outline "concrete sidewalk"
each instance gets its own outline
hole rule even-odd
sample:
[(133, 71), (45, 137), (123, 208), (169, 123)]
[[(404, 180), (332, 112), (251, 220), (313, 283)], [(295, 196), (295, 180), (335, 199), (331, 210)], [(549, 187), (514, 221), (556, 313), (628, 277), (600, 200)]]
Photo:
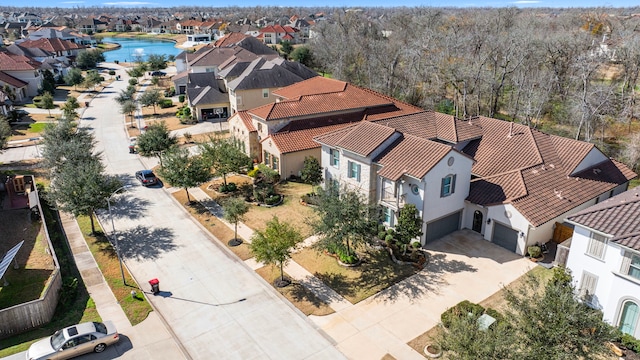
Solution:
[(109, 347), (103, 356), (109, 359), (115, 358), (128, 359), (152, 358), (183, 359), (187, 358), (176, 341), (171, 335), (157, 313), (151, 312), (147, 319), (133, 327), (104, 278), (87, 244), (75, 219), (72, 215), (61, 212), (60, 219), (77, 267), (89, 294), (95, 303), (97, 311), (103, 320), (112, 320), (122, 337), (116, 345)]

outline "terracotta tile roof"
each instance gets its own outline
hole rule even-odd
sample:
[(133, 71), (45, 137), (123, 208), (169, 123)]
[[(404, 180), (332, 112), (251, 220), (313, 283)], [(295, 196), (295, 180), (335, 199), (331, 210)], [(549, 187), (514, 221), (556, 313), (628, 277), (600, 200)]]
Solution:
[(297, 29), (293, 28), (289, 26), (274, 25), (270, 25), (260, 29), (261, 34), (262, 33), (294, 33), (300, 31)]
[(263, 142), (271, 139), (282, 154), (306, 150), (320, 147), (321, 145), (313, 140), (317, 136), (349, 126), (352, 123), (343, 123), (327, 126), (315, 127), (297, 130), (274, 133), (262, 141)]
[(251, 116), (247, 111), (240, 111), (236, 114), (240, 117), (244, 124), (246, 128), (249, 132), (255, 132), (258, 130), (254, 127)]
[(634, 188), (581, 211), (568, 217), (569, 221), (577, 223), (587, 227), (613, 236), (612, 241), (626, 247), (640, 251), (640, 215), (640, 188)]
[(242, 40), (249, 36), (241, 33), (236, 32), (232, 32), (222, 37), (215, 41), (214, 46), (217, 47), (229, 47), (235, 45)]
[(409, 175), (418, 179), (422, 179), (432, 168), (450, 152), (454, 151), (451, 146), (427, 140), (410, 135), (404, 135), (393, 144), (374, 161), (383, 167), (378, 171), (379, 175), (394, 181), (399, 180), (404, 174)]
[(41, 65), (41, 63), (31, 58), (25, 56), (17, 55), (12, 54), (5, 51), (0, 51), (0, 71), (9, 71), (32, 70), (37, 70)]
[(367, 157), (376, 149), (380, 146), (394, 134), (396, 130), (392, 128), (370, 122), (360, 122), (355, 126), (350, 128), (351, 130), (345, 134), (334, 146), (338, 147), (363, 156)]
[(473, 203), (486, 206), (503, 203), (518, 198), (522, 197), (527, 195), (527, 191), (521, 171), (517, 170), (506, 173), (494, 175), (494, 176), (472, 180), (470, 193), (467, 200)]
[(431, 111), (421, 111), (421, 112), (378, 120), (374, 122), (392, 127), (405, 134), (409, 134), (426, 139), (435, 140), (435, 139), (444, 140), (451, 143), (455, 143), (480, 138), (482, 135), (482, 128), (478, 125), (468, 121), (459, 120), (452, 116)]
[(71, 50), (82, 49), (86, 48), (86, 46), (77, 44), (77, 43), (67, 40), (63, 40), (58, 38), (42, 38), (37, 40), (27, 40), (20, 43), (19, 45), (23, 47), (30, 48), (37, 48), (45, 50), (52, 52), (58, 52)]
[(24, 87), (28, 85), (28, 83), (23, 81), (8, 74), (3, 71), (0, 71), (0, 83), (5, 83), (17, 88), (21, 88)]
[(558, 154), (566, 171), (567, 174), (571, 174), (574, 170), (586, 156), (595, 146), (593, 144), (568, 138), (552, 135), (551, 138), (556, 148)]
[(347, 88), (348, 83), (333, 79), (322, 77), (315, 77), (283, 88), (273, 92), (274, 95), (287, 99), (296, 99), (302, 96), (342, 92)]

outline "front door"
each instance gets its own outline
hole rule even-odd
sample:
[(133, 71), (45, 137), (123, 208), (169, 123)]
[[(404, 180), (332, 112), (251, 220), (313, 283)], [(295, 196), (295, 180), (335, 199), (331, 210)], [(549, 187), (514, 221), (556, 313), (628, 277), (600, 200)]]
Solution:
[(473, 221), (472, 230), (476, 232), (481, 233), (482, 229), (483, 219), (483, 213), (477, 210), (474, 213)]

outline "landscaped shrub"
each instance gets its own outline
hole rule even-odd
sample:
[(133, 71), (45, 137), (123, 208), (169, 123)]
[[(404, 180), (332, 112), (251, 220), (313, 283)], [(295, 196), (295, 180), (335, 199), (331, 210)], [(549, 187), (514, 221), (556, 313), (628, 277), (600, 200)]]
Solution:
[(160, 108), (168, 108), (174, 106), (173, 101), (170, 99), (164, 99), (158, 104)]
[(336, 254), (341, 262), (345, 264), (353, 264), (357, 263), (358, 259), (355, 253), (347, 254), (347, 251), (345, 247), (339, 246), (336, 250)]
[[(175, 95), (175, 88), (173, 87), (169, 88), (171, 89), (166, 90), (165, 89), (164, 96), (169, 97), (171, 97)], [(184, 100), (180, 101), (183, 102), (184, 102)]]
[(386, 232), (386, 228), (384, 224), (378, 224), (377, 227), (377, 231), (380, 232)]
[(377, 236), (378, 238), (382, 240), (386, 240), (386, 235), (387, 237), (386, 231), (380, 231)]
[(110, 76), (114, 76), (116, 73), (116, 71), (114, 70), (109, 70), (108, 73)]
[(180, 94), (179, 97), (179, 102), (182, 103), (185, 101), (185, 96), (184, 94)]
[(500, 323), (500, 322), (504, 321), (504, 316), (496, 310), (492, 308), (486, 308), (484, 313), (496, 319), (496, 321), (494, 324)]
[(621, 337), (620, 342), (624, 347), (635, 352), (640, 352), (640, 340), (636, 339), (632, 336), (628, 334), (623, 334)]
[(224, 185), (224, 184), (219, 187), (219, 191), (223, 193), (229, 192), (233, 192), (237, 190), (237, 187), (235, 183), (231, 182), (226, 185)]
[(387, 234), (384, 238), (384, 240), (388, 243), (393, 241), (394, 240), (394, 236), (390, 234)]
[(256, 178), (259, 172), (259, 168), (255, 167), (247, 172), (247, 176), (254, 178)]
[(131, 85), (135, 85), (134, 86), (138, 84), (138, 82), (137, 78), (130, 78), (128, 82), (130, 86)]
[(42, 96), (38, 95), (39, 96), (34, 96), (32, 102), (33, 100), (33, 104), (37, 106), (35, 107), (41, 108), (42, 104)]
[(449, 327), (453, 320), (454, 316), (458, 317), (464, 315), (473, 314), (474, 317), (478, 318), (483, 314), (485, 309), (481, 305), (473, 303), (467, 300), (465, 300), (450, 308), (441, 314), (441, 321), (444, 327)]
[(313, 193), (309, 193), (301, 196), (301, 200), (308, 204), (312, 205), (316, 205), (316, 206), (320, 205), (320, 198), (317, 194)]
[(533, 246), (529, 246), (528, 249), (528, 253), (531, 258), (538, 258), (542, 255), (542, 251), (540, 247), (540, 246), (535, 245)]
[(272, 195), (268, 197), (263, 201), (268, 205), (273, 205), (277, 204), (280, 200), (281, 199), (279, 195)]
[(390, 228), (386, 230), (388, 232), (386, 233), (393, 236), (395, 233), (394, 229)]

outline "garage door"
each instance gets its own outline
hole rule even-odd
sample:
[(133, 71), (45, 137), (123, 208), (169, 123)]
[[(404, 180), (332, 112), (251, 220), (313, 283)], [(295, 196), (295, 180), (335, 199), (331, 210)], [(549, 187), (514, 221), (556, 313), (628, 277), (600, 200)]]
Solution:
[(447, 235), (459, 229), (460, 220), (460, 216), (461, 212), (457, 212), (428, 224), (427, 227), (426, 238), (426, 242), (432, 241)]
[(492, 242), (496, 244), (513, 252), (516, 252), (517, 248), (518, 240), (518, 232), (506, 226), (496, 223), (494, 225), (493, 233)]

